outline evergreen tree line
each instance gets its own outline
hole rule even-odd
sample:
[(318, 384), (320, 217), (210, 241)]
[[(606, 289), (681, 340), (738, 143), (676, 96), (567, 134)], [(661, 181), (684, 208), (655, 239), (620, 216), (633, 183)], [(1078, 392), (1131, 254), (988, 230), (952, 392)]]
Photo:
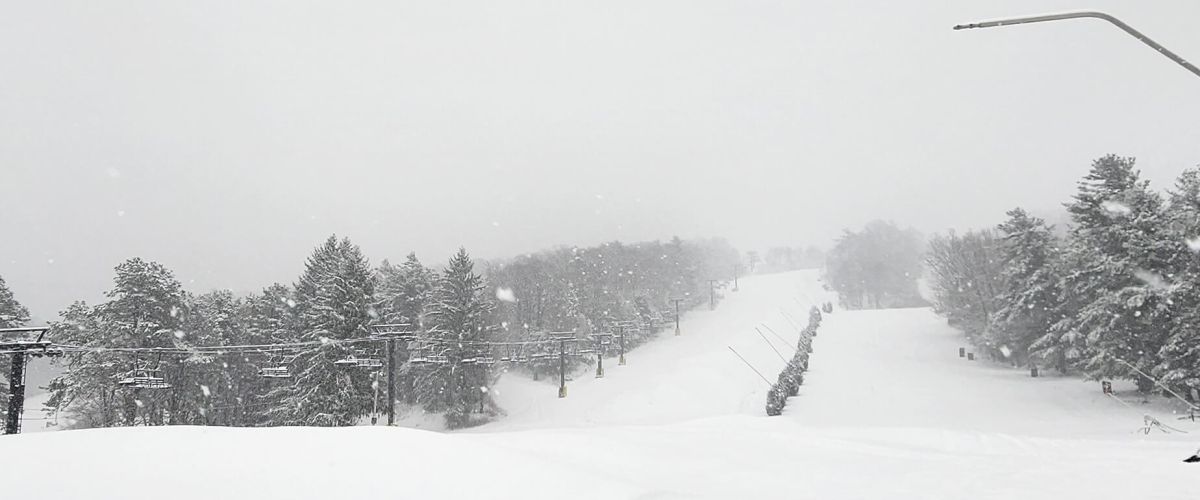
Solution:
[[(615, 242), (589, 248), (559, 249), (486, 265), (486, 278), (463, 248), (441, 269), (428, 268), (411, 253), (400, 265), (385, 261), (373, 268), (355, 244), (332, 236), (313, 251), (294, 285), (274, 284), (257, 293), (240, 296), (224, 289), (195, 295), (185, 291), (170, 269), (135, 257), (115, 267), (114, 285), (101, 304), (75, 302), (51, 325), (50, 338), (69, 349), (57, 359), (64, 372), (50, 383), (47, 409), (62, 410), (74, 427), (177, 425), (273, 426), (278, 425), (345, 426), (386, 409), (386, 373), (334, 364), (352, 357), (382, 359), (382, 342), (357, 342), (370, 336), (371, 324), (407, 323), (423, 337), (447, 345), (447, 364), (409, 364), (404, 341), (397, 344), (396, 400), (443, 416), (452, 429), (481, 423), (499, 413), (488, 389), (500, 374), (496, 366), (460, 362), (483, 355), (479, 341), (511, 340), (545, 331), (569, 331), (581, 335), (666, 314), (671, 298), (684, 298), (683, 309), (708, 300), (708, 276), (727, 278), (739, 254), (722, 240), (680, 241), (627, 244)], [(231, 354), (197, 350), (187, 355), (122, 352), (126, 349), (184, 349), (207, 346), (292, 344), (305, 343), (300, 349), (253, 349)], [(0, 319), (17, 326), (29, 318), (0, 281)], [(161, 376), (171, 387), (134, 389), (116, 383), (134, 373)], [(264, 378), (262, 369), (286, 365), (291, 378)], [(630, 333), (628, 348), (650, 335), (649, 328)]]
[(1193, 396), (1200, 387), (1200, 187), (1200, 169), (1185, 170), (1165, 193), (1154, 191), (1135, 168), (1135, 159), (1111, 155), (1095, 160), (1066, 207), (1071, 220), (1063, 236), (1043, 220), (1019, 208), (1007, 212), (1007, 219), (994, 228), (933, 237), (926, 258), (935, 310), (965, 332), (974, 344), (995, 359), (1005, 359), (1017, 365), (1033, 364), (1099, 379), (1126, 379), (1135, 381), (1143, 394), (1155, 390), (1154, 378), (1178, 393)]

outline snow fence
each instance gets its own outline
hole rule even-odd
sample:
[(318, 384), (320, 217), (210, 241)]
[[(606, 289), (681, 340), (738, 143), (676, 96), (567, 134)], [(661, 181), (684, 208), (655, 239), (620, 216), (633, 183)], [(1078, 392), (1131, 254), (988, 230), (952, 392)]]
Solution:
[(809, 357), (812, 352), (813, 339), (816, 335), (822, 319), (821, 311), (815, 306), (810, 309), (808, 324), (802, 331), (798, 340), (794, 356), (785, 366), (779, 375), (776, 383), (772, 385), (767, 395), (766, 412), (768, 416), (780, 415), (787, 403), (789, 397), (797, 395), (799, 387), (803, 382), (803, 374), (808, 369)]

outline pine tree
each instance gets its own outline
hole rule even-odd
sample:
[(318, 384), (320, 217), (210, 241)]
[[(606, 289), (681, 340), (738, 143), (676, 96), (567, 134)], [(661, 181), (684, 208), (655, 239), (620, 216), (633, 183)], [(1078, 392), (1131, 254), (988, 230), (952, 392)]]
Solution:
[(1167, 249), (1161, 243), (1163, 223), (1161, 197), (1150, 190), (1135, 169), (1133, 159), (1110, 155), (1095, 161), (1089, 174), (1081, 181), (1073, 202), (1066, 206), (1074, 224), (1067, 249), (1069, 261), (1081, 266), (1064, 276), (1063, 289), (1067, 305), (1075, 301), (1080, 307), (1078, 314), (1066, 317), (1054, 326), (1056, 332), (1080, 332), (1086, 340), (1086, 350), (1079, 361), (1083, 369), (1093, 378), (1123, 377), (1137, 380), (1139, 389), (1144, 392), (1153, 389), (1153, 381), (1137, 375), (1121, 362), (1130, 363), (1147, 373), (1159, 364), (1159, 352), (1172, 317), (1167, 305), (1171, 286), (1163, 276), (1168, 258)]
[[(376, 286), (375, 308), (381, 322), (391, 324), (406, 323), (416, 330), (423, 327), (425, 313), (431, 300), (436, 276), (434, 271), (422, 265), (414, 253), (410, 253), (403, 264), (396, 266), (385, 260), (376, 272)], [(409, 355), (402, 345), (396, 351), (396, 363), (404, 367), (397, 375), (396, 386), (401, 400), (410, 404), (415, 402), (415, 394), (414, 390), (415, 376), (412, 369), (406, 365)]]
[[(182, 390), (179, 411), (187, 413), (180, 418), (195, 424), (235, 426), (245, 426), (257, 421), (251, 403), (254, 394), (262, 390), (264, 385), (258, 376), (258, 366), (265, 362), (262, 355), (257, 353), (230, 352), (226, 353), (198, 353), (184, 358), (180, 373), (172, 382)], [(197, 346), (241, 345), (250, 343), (248, 326), (245, 321), (243, 301), (227, 290), (219, 290), (191, 298), (184, 328), (186, 335), (182, 338), (186, 345)]]
[[(1050, 226), (1042, 219), (1028, 215), (1024, 210), (1017, 208), (1007, 212), (1009, 219), (997, 227), (1003, 239), (1001, 250), (1003, 288), (998, 298), (1001, 307), (994, 315), (988, 331), (990, 340), (998, 346), (1004, 346), (1011, 351), (1011, 359), (1019, 365), (1029, 361), (1030, 350), (1037, 341), (1048, 333), (1059, 310), (1060, 293), (1054, 263), (1058, 242)], [(1051, 358), (1052, 364), (1061, 364), (1058, 359)]]
[[(421, 395), (428, 411), (444, 411), (448, 427), (457, 428), (474, 424), (496, 410), (489, 391), (492, 380), (491, 366), (475, 362), (481, 357), (490, 354), (480, 343), (492, 339), (486, 320), (494, 305), (486, 291), (482, 277), (474, 273), (474, 264), (465, 250), (460, 248), (440, 277), (429, 312), (430, 334), (433, 340), (443, 346), (447, 363), (435, 366), (421, 375), (419, 382)], [(477, 413), (484, 413), (477, 418), (472, 415)]]
[(1176, 283), (1171, 296), (1170, 308), (1175, 312), (1168, 336), (1159, 352), (1161, 361), (1153, 372), (1163, 383), (1176, 388), (1179, 393), (1187, 394), (1194, 390), (1200, 390), (1200, 259), (1196, 258), (1200, 250), (1200, 169), (1189, 169), (1182, 173), (1169, 193), (1169, 203), (1166, 213), (1167, 224), (1163, 244), (1171, 248), (1169, 270), (1166, 276)]
[[(277, 283), (244, 299), (239, 314), (245, 329), (245, 342), (252, 345), (295, 343), (299, 341), (298, 323), (294, 310), (296, 304), (290, 287)], [(283, 400), (291, 391), (291, 379), (268, 379), (260, 377), (257, 384), (249, 384), (239, 396), (246, 425), (262, 425), (272, 423), (272, 418), (287, 415)], [(289, 368), (289, 373), (297, 370), (296, 360), (299, 354), (295, 349), (267, 352), (256, 360), (264, 366)]]
[(408, 323), (415, 327), (420, 327), (434, 287), (435, 275), (434, 271), (424, 266), (414, 253), (410, 253), (403, 264), (396, 266), (385, 260), (376, 272), (377, 285), (375, 306), (380, 320), (386, 323)]
[(314, 352), (296, 359), (297, 372), (292, 384), (274, 392), (271, 398), (278, 398), (282, 405), (271, 412), (271, 422), (278, 424), (337, 426), (351, 425), (370, 411), (373, 395), (371, 374), (356, 368), (347, 368), (335, 365), (336, 361), (354, 355), (376, 357), (378, 352), (361, 352), (362, 346), (337, 341), (367, 338), (374, 313), (373, 309), (374, 283), (368, 263), (359, 248), (346, 239), (340, 241), (333, 235), (324, 244), (316, 249), (308, 260), (305, 271), (295, 287), (295, 311), (300, 340), (323, 342)]

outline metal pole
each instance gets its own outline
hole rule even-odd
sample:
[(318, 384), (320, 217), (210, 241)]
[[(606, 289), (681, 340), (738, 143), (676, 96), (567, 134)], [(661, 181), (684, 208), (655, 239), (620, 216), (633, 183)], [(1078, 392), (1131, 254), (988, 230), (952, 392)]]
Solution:
[(774, 385), (760, 372), (735, 350), (730, 346), (726, 347), (731, 351), (740, 359), (763, 380), (770, 387)]
[(739, 265), (735, 264), (733, 270), (733, 286), (732, 291), (735, 292), (739, 291), (738, 280)]
[(565, 398), (567, 394), (567, 390), (565, 384), (565, 340), (560, 340), (560, 379), (559, 398)]
[(625, 350), (625, 336), (623, 330), (623, 326), (618, 326), (619, 336), (619, 365), (626, 365)]
[(394, 425), (395, 419), (395, 407), (396, 403), (395, 392), (395, 339), (389, 339), (386, 346), (388, 359), (387, 390), (388, 407), (387, 405), (388, 425), (390, 426)]
[(9, 377), (10, 383), (10, 388), (4, 434), (18, 434), (20, 430), (21, 418), (23, 411), (25, 392), (24, 369), (27, 353), (20, 351), (12, 353), (12, 357)]
[(1082, 18), (1093, 18), (1107, 21), (1145, 44), (1164, 56), (1178, 64), (1196, 76), (1200, 77), (1200, 69), (1180, 56), (1176, 54), (1120, 20), (1106, 13), (1091, 11), (1081, 11), (1056, 14), (1021, 17), (992, 21), (958, 25), (954, 26), (953, 30), (984, 28), (1052, 21)]
[(675, 335), (677, 336), (681, 335), (680, 324), (680, 303), (682, 299), (671, 299), (674, 303), (675, 307)]
[(603, 359), (603, 337), (597, 337), (597, 365), (596, 378), (601, 378), (604, 376)]
[(710, 288), (710, 310), (715, 310), (715, 282), (718, 280), (709, 280)]
[(373, 404), (373, 408), (371, 416), (371, 424), (375, 425), (378, 419), (378, 415), (379, 393), (380, 393), (378, 381), (379, 373), (376, 369), (373, 378), (374, 397)]

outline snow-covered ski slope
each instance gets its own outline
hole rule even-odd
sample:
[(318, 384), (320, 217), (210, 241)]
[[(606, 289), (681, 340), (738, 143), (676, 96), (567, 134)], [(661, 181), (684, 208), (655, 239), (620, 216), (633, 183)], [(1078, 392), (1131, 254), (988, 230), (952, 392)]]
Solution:
[[(791, 358), (798, 334), (785, 315), (806, 325), (810, 304), (823, 301), (826, 297), (813, 271), (752, 277), (742, 280), (738, 293), (725, 288), (724, 299), (714, 312), (705, 307), (686, 313), (680, 322), (681, 336), (674, 336), (673, 328), (661, 333), (661, 338), (628, 352), (626, 366), (618, 366), (615, 358), (605, 360), (605, 378), (596, 379), (594, 369), (579, 371), (568, 384), (568, 398), (557, 400), (557, 375), (535, 382), (525, 377), (503, 377), (495, 389), (497, 400), (509, 415), (481, 431), (607, 424), (660, 424), (721, 415), (763, 415), (768, 385), (728, 349), (732, 347), (773, 382), (785, 362), (779, 356)], [(765, 323), (760, 329), (780, 354), (776, 353), (753, 328)]]
[(688, 314), (681, 337), (668, 336), (630, 352), (627, 367), (607, 359), (607, 377), (598, 380), (586, 372), (575, 375), (568, 398), (559, 400), (552, 382), (507, 377), (495, 389), (510, 415), (500, 422), (459, 434), (384, 428), (300, 429), (140, 428), (46, 433), (0, 438), (7, 460), (0, 472), (6, 498), (209, 499), (213, 498), (296, 499), (386, 498), (653, 499), (695, 498), (934, 499), (1185, 499), (1200, 495), (1200, 467), (1178, 462), (1200, 444), (1200, 425), (1169, 420), (1192, 434), (1134, 434), (1147, 410), (1167, 422), (1166, 407), (1139, 404), (1127, 396), (1135, 411), (1100, 395), (1097, 384), (1062, 378), (1031, 379), (1022, 371), (957, 358), (958, 336), (927, 309), (834, 313), (823, 324), (806, 382), (780, 418), (761, 416), (766, 385), (727, 350), (731, 345), (771, 379), (783, 364), (752, 328), (764, 321), (790, 342), (796, 333), (778, 312), (782, 306), (798, 316), (808, 302), (823, 300), (814, 272), (751, 277), (715, 311)]

